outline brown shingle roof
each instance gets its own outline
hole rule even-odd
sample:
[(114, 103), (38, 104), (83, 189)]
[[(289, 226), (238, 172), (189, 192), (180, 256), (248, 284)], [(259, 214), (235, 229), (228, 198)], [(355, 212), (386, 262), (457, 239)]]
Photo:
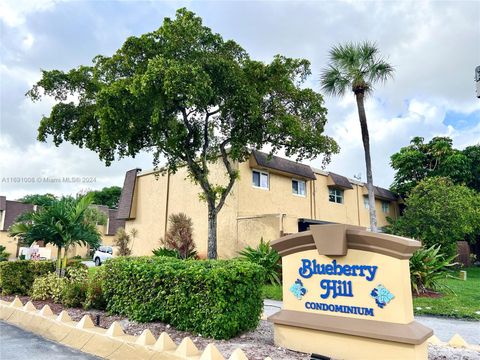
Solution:
[[(376, 186), (374, 186), (374, 193), (375, 197), (384, 200), (391, 201), (395, 201), (397, 200), (397, 196), (392, 192), (386, 189)], [(367, 184), (364, 184), (364, 189), (363, 191), (366, 196), (368, 192)]]
[(315, 180), (316, 177), (310, 166), (276, 156), (272, 156), (269, 160), (268, 154), (259, 151), (253, 150), (252, 153), (254, 159), (256, 163), (259, 166), (302, 177)]
[(25, 204), (17, 201), (13, 201), (5, 200), (5, 217), (3, 227), (1, 230), (7, 231), (10, 226), (14, 224), (16, 219), (21, 215), (26, 212), (32, 211), (34, 209), (34, 205), (30, 204)]
[(120, 228), (124, 228), (125, 226), (125, 220), (121, 219), (118, 219), (117, 216), (118, 210), (116, 209), (109, 209), (108, 212), (108, 220), (109, 218), (107, 233), (106, 235), (115, 235), (118, 229)]
[(0, 196), (0, 211), (2, 211), (6, 209), (6, 196)]
[(341, 175), (330, 172), (329, 173), (329, 178), (328, 185), (331, 186), (338, 187), (344, 189), (353, 189), (353, 187), (350, 182), (347, 178)]
[(130, 216), (132, 207), (134, 192), (136, 181), (137, 174), (141, 169), (136, 168), (126, 172), (125, 178), (120, 198), (118, 206), (117, 219), (121, 219), (123, 220), (130, 219)]

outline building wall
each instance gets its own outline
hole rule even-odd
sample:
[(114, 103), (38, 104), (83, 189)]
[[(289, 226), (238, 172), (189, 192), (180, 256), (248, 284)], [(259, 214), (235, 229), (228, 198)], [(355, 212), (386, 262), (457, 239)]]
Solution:
[[(364, 189), (362, 185), (352, 183), (353, 189), (344, 191), (344, 204), (330, 203), (327, 182), (329, 177), (324, 173), (316, 173), (317, 180), (306, 180), (306, 196), (299, 196), (292, 193), (292, 179), (297, 177), (259, 167), (258, 170), (269, 172), (269, 189), (262, 189), (252, 186), (252, 170), (249, 161), (233, 165), (239, 172), (239, 177), (218, 216), (217, 237), (217, 249), (220, 258), (234, 257), (246, 246), (257, 246), (261, 238), (267, 241), (272, 241), (285, 234), (298, 232), (298, 219), (301, 218), (364, 226), (369, 227), (369, 214), (363, 203)], [(202, 257), (207, 257), (208, 221), (207, 203), (198, 199), (203, 190), (187, 177), (187, 168), (181, 167), (176, 174), (163, 174), (156, 178), (153, 172), (139, 173), (137, 177), (131, 214), (132, 219), (126, 221), (126, 232), (136, 229), (138, 233), (133, 245), (133, 255), (151, 255), (152, 250), (161, 246), (160, 240), (164, 235), (168, 225), (165, 220), (169, 215), (181, 212), (185, 213), (193, 220), (194, 236), (198, 253)], [(223, 163), (211, 165), (209, 177), (212, 182), (224, 185), (228, 182)], [(382, 211), (381, 200), (376, 200), (378, 225), (383, 226), (387, 224), (386, 217)], [(399, 212), (396, 203), (390, 203), (390, 216), (394, 217)]]
[(8, 259), (13, 259), (16, 257), (17, 249), (17, 239), (8, 236), (8, 231), (0, 231), (0, 245), (2, 245), (6, 247), (6, 252), (10, 254)]
[[(207, 253), (208, 225), (208, 208), (206, 202), (200, 200), (199, 196), (202, 192), (200, 186), (193, 183), (187, 176), (187, 168), (181, 167), (176, 174), (164, 174), (156, 177), (154, 172), (139, 174), (135, 188), (133, 210), (134, 220), (126, 220), (125, 231), (130, 232), (133, 228), (137, 230), (137, 235), (133, 248), (133, 255), (152, 255), (152, 250), (161, 246), (160, 239), (164, 237), (168, 226), (168, 216), (182, 212), (189, 216), (193, 221), (193, 228), (197, 251), (200, 257), (206, 257)], [(236, 249), (231, 247), (231, 242), (236, 236), (236, 221), (237, 185), (235, 185), (228, 197), (218, 217), (218, 241), (217, 245), (220, 258), (234, 256)], [(212, 181), (218, 184), (227, 184), (227, 179), (222, 166), (212, 166), (209, 176)]]

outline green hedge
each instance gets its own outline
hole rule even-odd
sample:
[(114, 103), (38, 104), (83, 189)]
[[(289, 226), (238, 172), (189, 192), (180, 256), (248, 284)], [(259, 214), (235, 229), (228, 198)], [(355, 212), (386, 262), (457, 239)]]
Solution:
[(264, 280), (264, 270), (258, 265), (238, 260), (180, 260), (164, 257), (154, 257), (128, 258), (123, 257), (114, 259), (105, 263), (105, 277), (102, 284), (103, 294), (107, 302), (107, 311), (127, 316), (132, 320), (143, 322), (158, 320), (171, 324), (178, 329), (192, 332), (217, 339), (228, 339), (242, 332), (256, 328), (263, 308), (262, 287)]
[(24, 295), (28, 295), (30, 291), (35, 278), (46, 274), (55, 271), (55, 263), (51, 261), (39, 261), (20, 260), (16, 261), (0, 262), (0, 287), (3, 295), (8, 295), (13, 294)]

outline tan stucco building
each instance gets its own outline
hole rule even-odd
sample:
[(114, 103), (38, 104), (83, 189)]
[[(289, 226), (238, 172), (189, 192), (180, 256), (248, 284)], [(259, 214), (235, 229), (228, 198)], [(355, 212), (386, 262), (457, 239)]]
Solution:
[[(268, 242), (286, 234), (306, 230), (310, 224), (323, 223), (341, 223), (369, 227), (369, 217), (366, 184), (329, 172), (327, 172), (275, 156), (270, 159), (263, 152), (253, 151), (249, 161), (234, 164), (240, 175), (218, 216), (218, 253), (221, 258), (235, 257), (246, 245), (256, 246), (262, 238)], [(207, 251), (207, 204), (199, 200), (200, 187), (188, 179), (186, 167), (181, 167), (176, 174), (163, 174), (135, 169), (128, 171), (126, 175), (118, 212), (118, 218), (126, 220), (125, 227), (127, 232), (136, 229), (137, 235), (132, 246), (133, 255), (151, 255), (152, 250), (161, 246), (160, 238), (164, 237), (168, 227), (168, 217), (172, 214), (183, 212), (193, 219), (194, 235), (199, 255), (205, 258)], [(376, 187), (375, 192), (378, 227), (387, 225), (387, 217), (396, 218), (399, 212), (396, 196), (388, 190)], [(227, 181), (223, 164), (213, 165), (209, 175), (211, 180), (217, 179), (218, 184), (225, 184)]]

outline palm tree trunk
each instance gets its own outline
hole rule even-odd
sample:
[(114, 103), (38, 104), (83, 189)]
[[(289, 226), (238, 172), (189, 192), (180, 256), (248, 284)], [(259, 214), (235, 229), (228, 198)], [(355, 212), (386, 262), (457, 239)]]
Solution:
[(61, 265), (62, 261), (61, 256), (61, 247), (57, 246), (57, 262), (56, 271), (58, 276), (61, 276)]
[(362, 139), (364, 148), (366, 168), (367, 181), (368, 197), (369, 208), (370, 222), (370, 228), (372, 232), (377, 232), (377, 222), (375, 204), (374, 190), (372, 170), (371, 161), (370, 151), (369, 136), (368, 128), (364, 105), (364, 95), (363, 91), (355, 92), (356, 99), (360, 123), (361, 127)]

